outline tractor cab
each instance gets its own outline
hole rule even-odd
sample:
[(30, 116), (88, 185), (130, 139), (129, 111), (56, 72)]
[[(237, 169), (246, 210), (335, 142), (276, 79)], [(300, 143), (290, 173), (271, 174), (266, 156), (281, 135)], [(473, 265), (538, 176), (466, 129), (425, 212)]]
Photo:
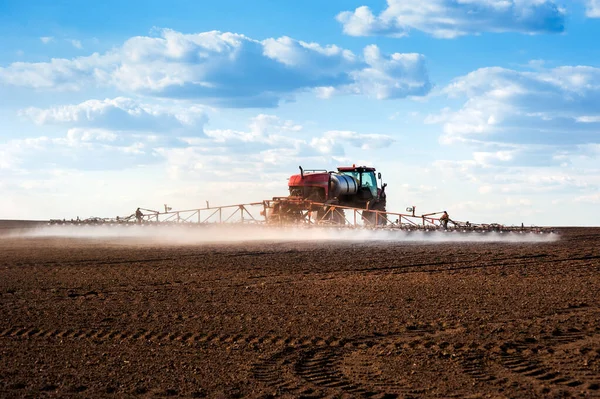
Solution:
[(363, 199), (378, 198), (378, 190), (376, 177), (375, 172), (375, 168), (365, 167), (352, 167), (338, 167), (338, 171), (339, 173), (353, 177), (359, 184), (359, 192), (361, 192), (363, 197), (371, 197)]

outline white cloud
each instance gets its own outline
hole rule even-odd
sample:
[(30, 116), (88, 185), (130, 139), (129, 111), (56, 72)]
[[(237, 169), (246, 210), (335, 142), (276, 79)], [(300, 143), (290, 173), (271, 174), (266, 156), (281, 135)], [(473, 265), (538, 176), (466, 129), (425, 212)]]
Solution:
[(298, 133), (303, 130), (303, 126), (289, 120), (282, 120), (275, 115), (260, 114), (250, 119), (247, 131), (241, 131), (229, 129), (215, 129), (205, 130), (206, 138), (195, 138), (183, 139), (188, 145), (201, 147), (206, 150), (212, 148), (210, 151), (216, 152), (221, 151), (228, 154), (235, 153), (247, 154), (252, 153), (257, 153), (274, 147), (281, 148), (298, 148), (304, 144), (305, 140), (298, 137)]
[(590, 18), (600, 18), (600, 0), (587, 0), (586, 3), (586, 16)]
[(290, 120), (283, 121), (279, 118), (273, 115), (259, 114), (259, 115), (251, 119), (250, 130), (254, 135), (262, 136), (260, 135), (266, 135), (274, 131), (283, 133), (284, 132), (297, 132), (301, 131), (303, 127), (301, 125), (297, 124)]
[(488, 185), (483, 185), (478, 188), (478, 192), (481, 194), (486, 194), (490, 193), (493, 189), (492, 186)]
[(389, 136), (373, 134), (362, 134), (350, 131), (330, 131), (320, 134), (306, 134), (301, 125), (289, 120), (283, 120), (273, 115), (260, 114), (250, 119), (247, 130), (241, 131), (226, 129), (207, 129), (202, 136), (180, 136), (170, 137), (151, 134), (145, 130), (108, 129), (114, 118), (108, 118), (104, 113), (107, 107), (112, 113), (117, 107), (119, 118), (132, 118), (132, 123), (137, 123), (136, 117), (150, 118), (146, 111), (131, 115), (125, 111), (137, 110), (128, 99), (116, 99), (81, 104), (60, 109), (30, 111), (30, 116), (40, 123), (64, 123), (72, 127), (61, 137), (38, 137), (12, 140), (0, 145), (1, 169), (14, 171), (39, 171), (55, 168), (86, 171), (95, 170), (114, 170), (139, 167), (146, 165), (163, 165), (172, 177), (177, 179), (200, 178), (215, 181), (227, 176), (233, 181), (252, 181), (258, 174), (279, 175), (282, 170), (294, 170), (299, 162), (324, 165), (333, 160), (335, 156), (344, 155), (346, 148), (359, 148), (363, 152), (387, 147), (395, 141)]
[(0, 69), (0, 83), (39, 89), (77, 90), (90, 85), (115, 87), (124, 92), (133, 92), (150, 96), (187, 99), (194, 98), (222, 106), (241, 107), (276, 106), (281, 100), (290, 100), (295, 92), (317, 88), (324, 93), (346, 93), (361, 94), (383, 99), (426, 94), (430, 89), (424, 58), (421, 54), (393, 54), (389, 56), (382, 54), (376, 46), (366, 46), (363, 56), (356, 56), (350, 51), (333, 45), (327, 46), (295, 40), (288, 37), (259, 41), (238, 34), (213, 31), (194, 34), (186, 34), (162, 29), (160, 37), (132, 37), (121, 46), (107, 53), (69, 59), (55, 59), (42, 63), (14, 63)]
[(579, 147), (580, 152), (583, 156), (590, 155), (594, 157), (599, 156), (600, 158), (600, 144), (587, 144)]
[(318, 98), (327, 99), (331, 98), (337, 91), (335, 87), (329, 86), (327, 87), (319, 87), (315, 88), (315, 92)]
[(106, 54), (102, 56), (96, 53), (89, 56), (70, 59), (53, 59), (49, 62), (32, 63), (26, 62), (15, 62), (6, 67), (0, 67), (0, 84), (19, 86), (38, 89), (78, 90), (84, 87), (106, 81), (110, 77), (106, 71), (115, 65), (118, 58), (115, 54)]
[(30, 119), (38, 125), (55, 124), (63, 124), (82, 127), (91, 127), (121, 130), (139, 130), (157, 132), (166, 132), (176, 130), (181, 134), (181, 128), (190, 129), (192, 133), (202, 135), (202, 125), (206, 123), (207, 119), (204, 109), (197, 105), (188, 105), (181, 107), (174, 105), (167, 106), (158, 104), (144, 104), (130, 98), (118, 97), (113, 99), (97, 100), (90, 100), (74, 105), (57, 106), (48, 109), (30, 108), (19, 111), (20, 115)]
[(67, 142), (72, 144), (77, 145), (77, 143), (100, 142), (114, 142), (118, 139), (118, 135), (112, 131), (108, 131), (100, 129), (90, 129), (72, 128), (67, 131)]
[(302, 130), (302, 126), (290, 121), (283, 121), (274, 116), (261, 114), (251, 120), (248, 131), (222, 130), (206, 130), (206, 136), (211, 140), (199, 139), (190, 139), (184, 140), (189, 144), (200, 147), (204, 150), (213, 146), (212, 154), (221, 151), (227, 154), (239, 153), (244, 154), (257, 154), (261, 157), (267, 154), (272, 158), (284, 153), (287, 159), (325, 155), (330, 156), (344, 156), (346, 146), (367, 150), (374, 150), (388, 147), (396, 141), (390, 136), (378, 134), (364, 134), (351, 131), (327, 131), (320, 135), (315, 136), (297, 135)]
[(478, 191), (483, 194), (493, 192), (499, 194), (516, 194), (525, 195), (553, 193), (557, 195), (567, 193), (571, 196), (576, 192), (582, 193), (597, 191), (600, 184), (600, 177), (590, 176), (591, 170), (579, 170), (572, 168), (550, 168), (546, 165), (537, 166), (527, 165), (504, 165), (492, 156), (487, 159), (480, 156), (473, 160), (455, 161), (434, 161), (434, 167), (448, 179), (466, 182), (474, 186), (479, 187)]
[(51, 168), (64, 168), (74, 170), (115, 170), (165, 162), (157, 148), (182, 148), (188, 146), (184, 137), (199, 138), (204, 137), (203, 128), (207, 120), (203, 107), (195, 105), (182, 106), (172, 102), (167, 105), (160, 103), (143, 103), (129, 98), (119, 97), (114, 99), (90, 100), (78, 104), (53, 107), (48, 109), (30, 108), (19, 111), (20, 115), (42, 126), (53, 124), (67, 126), (66, 135), (55, 137), (44, 136), (10, 140), (0, 144), (0, 153), (4, 161), (0, 165), (2, 169), (16, 171), (41, 171)]
[(80, 40), (70, 39), (69, 41), (73, 47), (77, 48), (78, 49), (83, 49), (83, 48), (82, 44)]
[(575, 202), (581, 203), (585, 203), (600, 204), (600, 193), (596, 193), (598, 194), (593, 194), (589, 195), (579, 196), (575, 198)]
[(323, 47), (316, 43), (307, 43), (302, 41), (298, 41), (285, 36), (277, 39), (270, 38), (263, 41), (262, 44), (263, 54), (268, 57), (288, 66), (294, 68), (319, 68), (318, 75), (323, 74), (332, 74), (336, 75), (345, 72), (356, 64), (357, 60), (356, 56), (350, 51), (346, 50), (334, 45)]
[(409, 95), (419, 96), (428, 93), (431, 87), (427, 76), (424, 56), (416, 53), (395, 53), (387, 57), (383, 56), (377, 46), (371, 45), (364, 48), (364, 58), (369, 67), (352, 73), (355, 83), (348, 86), (349, 90), (367, 95), (378, 99), (399, 98)]
[(473, 152), (474, 161), (480, 164), (487, 165), (494, 163), (499, 163), (512, 161), (514, 158), (514, 151), (499, 151), (495, 152)]
[(388, 147), (396, 141), (388, 135), (370, 134), (362, 134), (352, 131), (327, 131), (320, 137), (313, 138), (309, 145), (319, 152), (325, 154), (340, 155), (344, 155), (344, 145), (347, 144), (363, 150), (367, 150), (378, 149)]
[(16, 160), (14, 155), (10, 149), (6, 148), (1, 148), (4, 147), (0, 145), (0, 170), (5, 169), (12, 169), (16, 168), (18, 161)]
[(480, 165), (485, 166), (552, 166), (569, 165), (568, 159), (563, 159), (555, 153), (555, 149), (551, 147), (517, 146), (512, 148), (508, 148), (503, 150), (493, 151), (475, 151), (472, 155), (475, 162)]
[(395, 37), (406, 36), (411, 29), (417, 29), (438, 38), (449, 38), (485, 32), (516, 32), (532, 34), (560, 32), (564, 31), (565, 11), (552, 0), (427, 0), (387, 0), (387, 8), (377, 16), (366, 6), (358, 7), (354, 12), (346, 11), (338, 14), (337, 19), (343, 26), (344, 33), (354, 36), (364, 36), (383, 35)]
[[(426, 123), (443, 123), (444, 134), (440, 140), (444, 143), (466, 142), (477, 146), (503, 145), (522, 146), (526, 146), (530, 149), (534, 146), (546, 146), (539, 151), (552, 155), (552, 150), (569, 152), (576, 149), (577, 145), (600, 143), (600, 68), (581, 66), (565, 66), (552, 69), (545, 69), (533, 72), (523, 72), (500, 68), (483, 68), (456, 79), (442, 91), (451, 98), (467, 98), (461, 109), (454, 111), (446, 108), (436, 115), (431, 115), (425, 119)], [(550, 156), (545, 156), (548, 161), (557, 160)]]
[(45, 44), (47, 44), (55, 40), (54, 39), (54, 38), (50, 36), (46, 36), (44, 37), (40, 37), (40, 41)]
[(207, 138), (195, 138), (183, 140), (190, 145), (184, 148), (160, 148), (156, 151), (166, 159), (167, 167), (173, 178), (185, 178), (201, 175), (203, 179), (222, 179), (226, 177), (234, 181), (245, 181), (261, 176), (266, 179), (270, 176), (279, 176), (283, 184), (287, 175), (283, 170), (295, 170), (300, 163), (328, 165), (345, 153), (347, 148), (360, 148), (363, 152), (387, 147), (395, 141), (389, 136), (373, 134), (365, 134), (349, 131), (328, 131), (318, 135), (309, 135), (302, 131), (303, 127), (291, 121), (284, 121), (272, 115), (261, 114), (251, 119), (247, 131), (240, 131), (225, 129), (206, 130)]
[(38, 174), (46, 170), (60, 168), (84, 171), (101, 170), (117, 170), (147, 164), (156, 163), (159, 159), (146, 139), (128, 135), (120, 134), (102, 129), (88, 129), (72, 128), (62, 137), (48, 137), (44, 136), (31, 138), (11, 140), (5, 143), (0, 144), (0, 154), (8, 155), (9, 164), (3, 168), (15, 173), (25, 172)]

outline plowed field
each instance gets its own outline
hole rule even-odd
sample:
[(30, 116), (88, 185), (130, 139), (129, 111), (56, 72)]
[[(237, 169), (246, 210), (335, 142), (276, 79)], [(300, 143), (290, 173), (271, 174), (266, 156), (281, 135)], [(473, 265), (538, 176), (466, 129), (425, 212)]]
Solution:
[(600, 228), (560, 229), (560, 241), (538, 243), (416, 242), (245, 242), (222, 244), (163, 244), (130, 238), (0, 237), (0, 397), (124, 397), (172, 396), (195, 397), (442, 397), (600, 397)]

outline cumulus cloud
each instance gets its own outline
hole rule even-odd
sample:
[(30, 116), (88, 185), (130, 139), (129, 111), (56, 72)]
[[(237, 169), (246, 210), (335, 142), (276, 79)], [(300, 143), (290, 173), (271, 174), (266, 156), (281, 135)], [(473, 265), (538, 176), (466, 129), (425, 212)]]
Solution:
[(328, 165), (346, 154), (347, 148), (360, 148), (363, 152), (390, 146), (395, 140), (387, 135), (367, 134), (350, 131), (329, 131), (315, 135), (309, 135), (303, 131), (303, 127), (291, 121), (285, 121), (275, 116), (262, 114), (251, 119), (247, 130), (243, 131), (224, 129), (206, 130), (207, 138), (192, 138), (183, 140), (189, 145), (183, 148), (160, 148), (156, 151), (167, 159), (168, 169), (174, 178), (198, 174), (207, 179), (220, 179), (226, 176), (233, 180), (255, 179), (257, 175), (278, 176), (284, 181), (289, 173), (282, 173), (282, 170), (295, 170), (300, 163)]
[(502, 68), (483, 68), (456, 79), (440, 91), (454, 101), (464, 101), (458, 108), (447, 107), (425, 118), (426, 123), (442, 125), (441, 143), (458, 149), (470, 151), (470, 158), (437, 161), (434, 165), (437, 170), (449, 178), (469, 182), (480, 188), (479, 195), (498, 194), (535, 194), (569, 195), (572, 202), (574, 193), (584, 198), (598, 191), (600, 183), (597, 167), (600, 152), (596, 151), (600, 146), (600, 69), (586, 66), (564, 66), (550, 69), (540, 68), (534, 71), (520, 71)]
[(600, 179), (589, 170), (582, 169), (550, 167), (546, 164), (534, 165), (528, 162), (511, 164), (509, 159), (501, 160), (497, 158), (498, 154), (491, 153), (489, 154), (476, 154), (473, 159), (457, 161), (443, 160), (435, 161), (433, 167), (447, 178), (468, 182), (479, 189), (479, 194), (520, 194), (525, 195), (529, 194), (558, 193), (595, 193), (600, 186)]
[(146, 138), (123, 135), (102, 129), (90, 129), (72, 128), (63, 137), (49, 137), (45, 136), (22, 139), (16, 139), (0, 144), (0, 153), (8, 154), (9, 164), (3, 168), (12, 171), (42, 171), (54, 168), (74, 169), (83, 171), (104, 170), (117, 170), (159, 162), (159, 158)]
[(290, 120), (282, 120), (274, 115), (260, 114), (257, 116), (252, 118), (249, 127), (251, 133), (255, 136), (262, 136), (276, 132), (298, 132), (302, 130), (302, 126)]
[[(60, 168), (74, 170), (115, 170), (155, 164), (164, 166), (172, 178), (200, 177), (204, 180), (219, 180), (226, 176), (233, 182), (250, 181), (260, 174), (279, 176), (283, 170), (295, 170), (299, 162), (324, 165), (329, 163), (337, 156), (343, 156), (347, 148), (359, 148), (364, 152), (389, 146), (395, 141), (389, 136), (348, 131), (329, 131), (319, 134), (307, 134), (301, 125), (289, 120), (284, 120), (273, 115), (260, 114), (250, 120), (246, 130), (218, 129), (206, 129), (203, 136), (180, 136), (170, 137), (155, 135), (139, 130), (111, 130), (106, 128), (109, 124), (101, 111), (103, 107), (114, 107), (114, 100), (95, 103), (90, 107), (86, 104), (44, 114), (32, 114), (43, 123), (56, 123), (77, 124), (60, 137), (39, 137), (11, 140), (6, 143), (0, 143), (1, 168), (7, 170), (44, 170), (50, 168)], [(91, 120), (101, 122), (83, 127)]]
[(45, 44), (47, 44), (53, 41), (54, 39), (54, 38), (50, 36), (46, 36), (44, 37), (40, 37), (40, 41)]
[(396, 141), (388, 135), (370, 134), (362, 134), (352, 131), (327, 131), (320, 137), (313, 138), (309, 145), (319, 152), (325, 154), (344, 155), (344, 145), (349, 145), (364, 150), (370, 150), (388, 147)]
[(586, 16), (592, 18), (600, 18), (600, 0), (587, 0), (586, 3)]
[(355, 82), (346, 88), (358, 94), (362, 93), (378, 99), (401, 98), (408, 95), (421, 96), (428, 93), (431, 88), (427, 75), (424, 56), (416, 53), (395, 53), (388, 57), (382, 55), (380, 49), (373, 44), (364, 48), (364, 58), (368, 67), (351, 73)]
[(600, 204), (600, 194), (593, 194), (589, 195), (585, 195), (576, 197), (574, 201), (578, 203), (585, 203)]
[(143, 103), (130, 98), (118, 97), (113, 99), (97, 100), (90, 100), (77, 104), (52, 107), (47, 109), (29, 108), (19, 111), (20, 115), (41, 126), (54, 125), (66, 127), (66, 133), (61, 136), (43, 136), (9, 140), (0, 144), (0, 153), (5, 160), (0, 167), (6, 170), (19, 170), (38, 171), (50, 168), (61, 168), (81, 170), (115, 170), (163, 162), (164, 158), (156, 151), (157, 147), (180, 148), (188, 146), (184, 138), (205, 138), (203, 129), (207, 119), (203, 107), (195, 105), (180, 106), (176, 103)]
[(180, 128), (186, 128), (197, 134), (202, 134), (202, 126), (207, 120), (206, 114), (201, 106), (195, 105), (188, 105), (184, 107), (179, 107), (172, 105), (168, 106), (157, 104), (144, 104), (130, 98), (118, 97), (113, 99), (95, 100), (89, 100), (79, 104), (60, 106), (44, 109), (30, 107), (19, 112), (21, 116), (28, 118), (39, 125), (54, 124), (63, 124), (82, 127), (90, 127), (123, 130), (137, 130), (157, 132), (166, 132), (176, 130)]
[(291, 121), (283, 121), (275, 116), (262, 114), (251, 119), (248, 131), (239, 131), (227, 129), (206, 130), (206, 136), (211, 140), (199, 139), (187, 139), (186, 142), (192, 145), (200, 146), (204, 149), (211, 147), (217, 147), (209, 151), (213, 152), (221, 150), (225, 153), (253, 153), (258, 154), (265, 152), (272, 156), (276, 152), (285, 152), (287, 157), (304, 157), (325, 155), (330, 156), (345, 156), (345, 147), (349, 146), (365, 150), (373, 150), (388, 147), (394, 143), (395, 139), (387, 135), (358, 133), (353, 131), (327, 131), (319, 135), (313, 136), (299, 135), (303, 127)]
[(83, 49), (83, 48), (82, 44), (80, 40), (72, 39), (69, 40), (69, 41), (73, 47), (77, 48), (78, 49)]
[(553, 146), (557, 149), (600, 142), (600, 69), (586, 66), (564, 66), (552, 69), (545, 69), (533, 72), (524, 72), (501, 68), (483, 68), (456, 79), (442, 91), (451, 98), (466, 99), (461, 109), (454, 111), (447, 108), (435, 115), (430, 115), (425, 122), (443, 124), (442, 142), (449, 144), (455, 142), (466, 142), (482, 144), (500, 143), (508, 144)]
[(560, 153), (555, 153), (552, 147), (519, 146), (515, 148), (507, 149), (496, 151), (477, 151), (473, 152), (473, 159), (475, 163), (484, 166), (529, 166), (538, 166), (542, 167), (551, 166), (559, 166), (568, 164), (568, 158), (563, 157)]
[(118, 55), (110, 53), (101, 56), (95, 53), (89, 56), (70, 59), (52, 59), (48, 62), (33, 63), (25, 62), (15, 62), (6, 67), (0, 67), (0, 84), (25, 87), (37, 89), (78, 90), (85, 87), (107, 81), (110, 77), (107, 71), (117, 63)]
[(366, 36), (383, 35), (395, 37), (406, 36), (411, 29), (416, 29), (438, 38), (449, 38), (486, 32), (515, 32), (531, 34), (563, 32), (565, 20), (565, 11), (553, 0), (432, 0), (424, 1), (414, 0), (387, 0), (387, 8), (377, 16), (366, 6), (359, 7), (354, 11), (344, 11), (337, 15), (337, 20), (343, 24), (344, 33), (354, 36)]
[(297, 91), (318, 89), (332, 92), (361, 94), (382, 99), (426, 94), (430, 88), (424, 57), (419, 54), (382, 54), (376, 46), (368, 46), (361, 57), (335, 45), (324, 46), (284, 37), (260, 41), (238, 34), (213, 31), (194, 34), (187, 34), (165, 29), (159, 37), (132, 37), (120, 47), (106, 53), (68, 59), (55, 59), (42, 63), (14, 63), (0, 69), (0, 83), (40, 89), (44, 88), (77, 90), (87, 85), (112, 86), (124, 92), (131, 92), (158, 97), (190, 99), (200, 99), (217, 105), (235, 107), (257, 107), (276, 106), (281, 100), (290, 100)]

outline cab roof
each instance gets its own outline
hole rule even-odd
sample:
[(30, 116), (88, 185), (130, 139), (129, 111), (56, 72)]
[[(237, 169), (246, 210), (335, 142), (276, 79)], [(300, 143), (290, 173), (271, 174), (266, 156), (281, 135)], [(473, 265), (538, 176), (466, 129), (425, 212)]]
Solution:
[(360, 166), (341, 166), (337, 168), (339, 172), (348, 172), (352, 171), (363, 172), (363, 171), (372, 172), (376, 171), (376, 169), (372, 167)]

